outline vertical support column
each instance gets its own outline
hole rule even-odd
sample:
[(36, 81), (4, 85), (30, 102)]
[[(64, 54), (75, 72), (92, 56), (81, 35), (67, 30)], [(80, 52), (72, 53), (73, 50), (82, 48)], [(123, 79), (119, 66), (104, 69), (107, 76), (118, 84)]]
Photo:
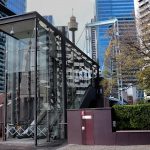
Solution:
[(90, 68), (91, 74), (91, 85), (94, 86), (93, 83), (93, 77), (94, 79), (93, 75), (94, 77), (93, 72), (93, 66), (92, 68), (93, 64)]
[[(8, 102), (7, 97), (7, 86), (8, 76), (6, 68), (5, 69), (5, 94), (4, 107), (4, 122), (3, 135), (3, 140), (6, 141), (7, 125), (7, 100)], [(5, 60), (7, 63), (7, 59)], [(7, 53), (5, 54), (7, 55)], [(7, 56), (5, 57), (7, 58)], [(6, 66), (5, 65), (5, 67), (6, 67)]]
[[(96, 68), (97, 66), (97, 81), (99, 84), (99, 77), (100, 79), (99, 70), (99, 66), (97, 64)], [(99, 85), (98, 86), (99, 88)]]
[(16, 120), (16, 74), (17, 73), (13, 72), (12, 77), (12, 91), (11, 104), (11, 123), (14, 127), (15, 126)]
[(97, 76), (96, 83), (97, 93), (97, 97), (98, 101), (96, 102), (98, 102), (97, 106), (102, 107), (104, 107), (104, 101), (103, 92), (103, 88), (104, 87), (100, 86), (100, 82), (102, 79), (102, 77), (100, 77), (99, 72), (99, 65), (95, 66), (97, 67)]
[[(50, 64), (52, 63), (52, 59), (50, 55), (50, 49), (51, 51), (50, 46), (49, 44), (48, 44), (49, 49), (46, 51), (46, 56), (47, 70), (47, 78), (46, 76), (48, 83), (47, 85), (51, 87), (50, 88), (46, 88), (46, 92), (47, 94), (46, 99), (47, 97), (47, 102), (49, 105), (50, 107), (51, 105), (51, 100), (52, 92), (52, 88), (53, 88), (51, 83), (52, 81), (50, 80), (55, 78), (52, 78), (51, 70), (54, 68), (50, 68), (51, 65)], [(51, 136), (50, 129), (50, 110), (47, 110), (47, 130), (48, 128), (47, 137), (47, 142), (50, 142), (50, 134)], [(50, 43), (51, 40), (50, 35), (51, 37), (51, 33), (50, 28), (47, 34), (48, 38), (47, 40), (46, 38), (47, 43), (49, 43)]]
[(16, 124), (16, 49), (17, 41), (13, 38), (11, 38), (11, 42), (13, 43), (13, 48), (12, 46), (13, 52), (13, 63), (12, 68), (13, 66), (12, 81), (12, 92), (11, 95), (12, 93), (11, 98), (11, 123), (15, 128)]
[(66, 45), (65, 36), (65, 27), (62, 27), (62, 32), (63, 34), (61, 38), (61, 45), (62, 61), (62, 98), (64, 106), (63, 110), (64, 108), (64, 137), (67, 138), (67, 123), (66, 125), (67, 121), (67, 87), (66, 72), (66, 47), (65, 43)]
[(38, 36), (37, 31), (37, 18), (35, 18), (35, 30), (34, 28), (35, 32), (35, 63), (34, 61), (35, 67), (35, 78), (34, 76), (35, 83), (35, 87), (34, 88), (35, 92), (34, 95), (35, 93), (34, 98), (34, 120), (35, 124), (34, 129), (34, 136), (35, 146), (37, 146), (37, 34)]
[(26, 56), (30, 57), (28, 59), (28, 125), (30, 125), (30, 121), (31, 117), (30, 110), (31, 106), (30, 108), (31, 96), (31, 67), (30, 69), (31, 63), (31, 47), (32, 43), (30, 39), (29, 44), (28, 55)]
[(20, 62), (21, 60), (20, 59), (20, 55), (21, 51), (20, 53), (21, 47), (20, 40), (19, 43), (19, 49), (17, 53), (18, 55), (17, 54), (18, 61), (17, 62), (18, 70), (17, 77), (18, 75), (17, 83), (16, 98), (16, 122), (18, 126), (20, 123), (20, 99), (21, 101), (20, 97), (20, 93), (21, 87), (20, 88), (21, 80), (21, 72), (20, 68), (21, 69)]
[(3, 140), (6, 141), (7, 139), (7, 134), (6, 136), (7, 130), (7, 102), (8, 104), (7, 90), (8, 76), (8, 48), (6, 45), (7, 50), (6, 48), (5, 57), (5, 94), (4, 107), (3, 106), (4, 110), (4, 117), (3, 115), (4, 119), (3, 117), (4, 121), (3, 134)]
[(97, 94), (97, 98), (98, 98), (100, 102), (100, 107), (101, 105), (100, 95), (100, 91), (99, 84), (100, 84), (99, 81), (99, 66), (95, 66), (97, 67), (97, 73), (96, 82)]
[[(75, 31), (72, 31), (72, 41), (75, 45)], [(65, 32), (64, 33), (65, 35)]]
[(16, 120), (18, 126), (20, 123), (20, 90), (21, 76), (21, 72), (18, 72), (18, 87), (17, 94), (16, 107)]

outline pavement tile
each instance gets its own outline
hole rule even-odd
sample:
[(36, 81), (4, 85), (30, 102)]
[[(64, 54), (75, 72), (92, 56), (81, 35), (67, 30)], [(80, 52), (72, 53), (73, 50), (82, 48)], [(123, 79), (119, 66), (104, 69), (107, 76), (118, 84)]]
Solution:
[(27, 142), (23, 141), (19, 140), (21, 141), (14, 141), (0, 142), (0, 150), (150, 150), (150, 145), (143, 145), (121, 146), (109, 146), (93, 145), (94, 146), (88, 145), (82, 145), (68, 144), (66, 143), (58, 145), (45, 145), (45, 146), (43, 145), (38, 147), (34, 147), (33, 144), (34, 144), (33, 141), (29, 141)]
[(140, 145), (136, 146), (138, 145), (132, 146), (102, 146), (98, 145), (94, 146), (77, 145), (69, 144), (71, 145), (67, 145), (63, 147), (56, 149), (59, 150), (150, 150), (150, 145)]

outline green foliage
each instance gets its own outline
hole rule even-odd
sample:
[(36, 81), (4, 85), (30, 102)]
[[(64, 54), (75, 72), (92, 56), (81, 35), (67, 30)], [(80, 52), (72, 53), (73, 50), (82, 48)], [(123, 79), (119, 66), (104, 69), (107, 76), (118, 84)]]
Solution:
[[(132, 26), (127, 22), (123, 24), (122, 24), (126, 30), (121, 37), (122, 38), (114, 38), (114, 30), (108, 30), (109, 34), (108, 35), (112, 37), (105, 54), (105, 68), (111, 71), (110, 76), (110, 78), (114, 78), (113, 73), (110, 68), (112, 67), (112, 63), (119, 67), (120, 74), (123, 81), (124, 86), (129, 86), (127, 85), (131, 83), (134, 85), (139, 86), (140, 89), (142, 89), (147, 92), (150, 93), (150, 44), (149, 46), (150, 40), (150, 32), (150, 27), (149, 22), (144, 22), (139, 18), (137, 18), (137, 25), (140, 32), (136, 32), (138, 33), (136, 35), (135, 32), (131, 32), (132, 30), (134, 31), (136, 26)], [(114, 49), (118, 48), (118, 43), (120, 51), (116, 53), (114, 53)]]
[(114, 112), (113, 116), (116, 121), (116, 129), (119, 130), (150, 130), (150, 104), (140, 104), (135, 105), (114, 105), (113, 108)]
[(139, 100), (135, 103), (138, 104), (143, 104), (147, 103), (147, 101), (143, 99), (141, 100)]
[(150, 89), (150, 66), (148, 66), (146, 67), (137, 74), (138, 80), (139, 78), (139, 83), (140, 87), (142, 87), (145, 91), (146, 89), (148, 93)]
[(108, 78), (103, 80), (101, 80), (103, 81), (99, 84), (103, 86), (104, 91), (104, 95), (105, 97), (109, 97), (112, 89), (114, 85), (115, 81), (112, 79)]

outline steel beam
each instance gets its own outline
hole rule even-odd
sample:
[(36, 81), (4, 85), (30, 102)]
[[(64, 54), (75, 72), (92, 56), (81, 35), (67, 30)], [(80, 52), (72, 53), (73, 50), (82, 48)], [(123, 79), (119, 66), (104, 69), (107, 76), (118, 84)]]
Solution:
[(93, 27), (105, 25), (117, 23), (116, 22), (119, 20), (115, 18), (116, 19), (112, 19), (104, 21), (100, 21), (86, 24), (86, 27)]
[(66, 126), (67, 120), (67, 86), (66, 71), (66, 47), (65, 32), (65, 27), (62, 27), (62, 33), (63, 33), (61, 37), (61, 45), (62, 61), (62, 99), (64, 106), (63, 110), (64, 108), (64, 136), (66, 140), (67, 138), (67, 124)]
[[(3, 140), (6, 141), (7, 139), (6, 132), (7, 134), (7, 101), (8, 103), (7, 94), (7, 89), (8, 75), (6, 68), (5, 71), (5, 94), (4, 107), (4, 122), (3, 135), (4, 135)], [(7, 52), (6, 55), (8, 55)], [(7, 58), (7, 56), (5, 57)], [(7, 59), (6, 60), (7, 63)]]
[[(8, 17), (0, 18), (0, 27), (4, 25), (6, 25), (10, 23), (16, 23), (14, 22), (24, 21), (37, 18), (47, 25), (47, 27), (48, 27), (52, 30), (53, 30), (55, 34), (59, 35), (61, 38), (62, 34), (61, 31), (60, 31), (51, 24), (44, 18), (38, 13), (34, 11), (35, 12), (32, 12), (20, 15)], [(64, 38), (66, 41), (68, 43), (77, 50), (84, 56), (91, 61), (91, 63), (98, 65), (96, 62), (89, 57), (81, 50), (73, 43), (68, 39), (64, 36)]]
[(34, 98), (34, 123), (35, 121), (34, 128), (34, 136), (35, 146), (37, 146), (37, 47), (38, 49), (37, 44), (37, 35), (38, 37), (37, 30), (37, 18), (35, 18), (35, 58), (34, 58), (35, 60), (34, 65), (35, 63), (35, 68), (34, 72), (35, 70), (35, 75), (34, 80), (35, 84), (34, 91), (35, 89)]

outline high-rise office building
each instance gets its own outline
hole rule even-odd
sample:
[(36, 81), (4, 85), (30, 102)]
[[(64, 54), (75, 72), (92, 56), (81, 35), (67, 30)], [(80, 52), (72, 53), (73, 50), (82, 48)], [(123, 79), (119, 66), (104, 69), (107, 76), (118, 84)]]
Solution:
[(13, 15), (14, 13), (6, 7), (6, 4), (7, 0), (0, 0), (0, 18), (3, 17), (10, 15)]
[(86, 45), (87, 43), (86, 48), (86, 54), (90, 57), (95, 61), (97, 62), (98, 61), (97, 56), (98, 55), (97, 52), (97, 43), (96, 30), (96, 26), (94, 24), (95, 20), (96, 21), (95, 17), (91, 19), (91, 21), (90, 25), (93, 25), (89, 27), (88, 28), (88, 24), (86, 24), (86, 38), (87, 42)]
[(148, 0), (138, 0), (136, 4), (137, 4), (137, 9), (138, 13), (136, 13), (140, 16), (138, 17), (145, 19), (146, 16), (147, 20), (150, 13), (150, 1)]
[(27, 1), (25, 0), (7, 0), (6, 4), (7, 8), (11, 10), (12, 11), (17, 14), (21, 14), (25, 12), (26, 11), (26, 7), (27, 3), (26, 5)]
[[(144, 52), (145, 51), (149, 52), (150, 46), (150, 0), (135, 0), (135, 5), (136, 7), (135, 12), (137, 20), (137, 26), (138, 36), (141, 44), (141, 48)], [(144, 92), (144, 97), (148, 99), (150, 98), (150, 93), (148, 92)], [(142, 71), (143, 70), (145, 69), (143, 68), (147, 68), (150, 67), (148, 63), (143, 67)], [(147, 63), (149, 59), (148, 57), (144, 59), (147, 60)]]
[[(117, 18), (118, 19), (119, 31), (120, 37), (123, 31), (124, 32), (125, 31), (124, 27), (124, 23), (129, 22), (131, 22), (132, 25), (134, 21), (134, 0), (96, 0), (96, 21), (105, 21), (111, 19)], [(98, 27), (97, 32), (98, 30), (98, 47), (99, 61), (101, 68), (102, 70), (104, 66), (104, 58), (105, 52), (109, 44), (109, 37), (107, 36), (107, 32), (110, 27), (110, 25), (103, 25), (105, 26)]]
[[(3, 17), (10, 16), (12, 15), (24, 13), (26, 10), (26, 0), (0, 0), (0, 18)], [(5, 43), (6, 39), (4, 33), (0, 32), (0, 92), (4, 92), (5, 78)]]
[(49, 23), (53, 24), (54, 22), (53, 20), (53, 16), (51, 15), (45, 15), (47, 16), (43, 16)]
[[(112, 19), (117, 20), (117, 21), (116, 25), (112, 24), (106, 24), (102, 25), (97, 28), (98, 50), (98, 54), (99, 62), (102, 72), (105, 68), (104, 60), (105, 58), (105, 53), (110, 43), (110, 41), (113, 37), (111, 36), (110, 38), (109, 34), (109, 30), (113, 29), (114, 32), (113, 35), (116, 40), (117, 38), (118, 44), (112, 47), (113, 55), (115, 55), (121, 51), (121, 47), (118, 40), (121, 40), (124, 35), (126, 34), (127, 30), (130, 30), (134, 33), (131, 35), (135, 35), (134, 37), (136, 40), (136, 29), (135, 24), (134, 5), (134, 0), (96, 0), (96, 21), (99, 21), (104, 22)], [(110, 65), (107, 69), (110, 73), (111, 77), (115, 78), (116, 84), (116, 85), (112, 93), (115, 97), (118, 97), (121, 101), (123, 98), (122, 93), (122, 89), (127, 86), (135, 80), (135, 77), (132, 77), (132, 81), (131, 82), (131, 78), (128, 79), (124, 78), (122, 70), (115, 60), (114, 61), (113, 59), (109, 61)]]
[(140, 29), (143, 33), (142, 29), (143, 31), (146, 26), (147, 28), (148, 23), (149, 25), (150, 19), (150, 1), (148, 0), (139, 0), (134, 3), (137, 5), (136, 12), (136, 17), (139, 19), (136, 21), (141, 21), (137, 23), (139, 24), (142, 23), (146, 25), (147, 26), (142, 25), (144, 26), (140, 25)]
[(6, 4), (6, 0), (1, 0), (0, 3), (4, 5)]

